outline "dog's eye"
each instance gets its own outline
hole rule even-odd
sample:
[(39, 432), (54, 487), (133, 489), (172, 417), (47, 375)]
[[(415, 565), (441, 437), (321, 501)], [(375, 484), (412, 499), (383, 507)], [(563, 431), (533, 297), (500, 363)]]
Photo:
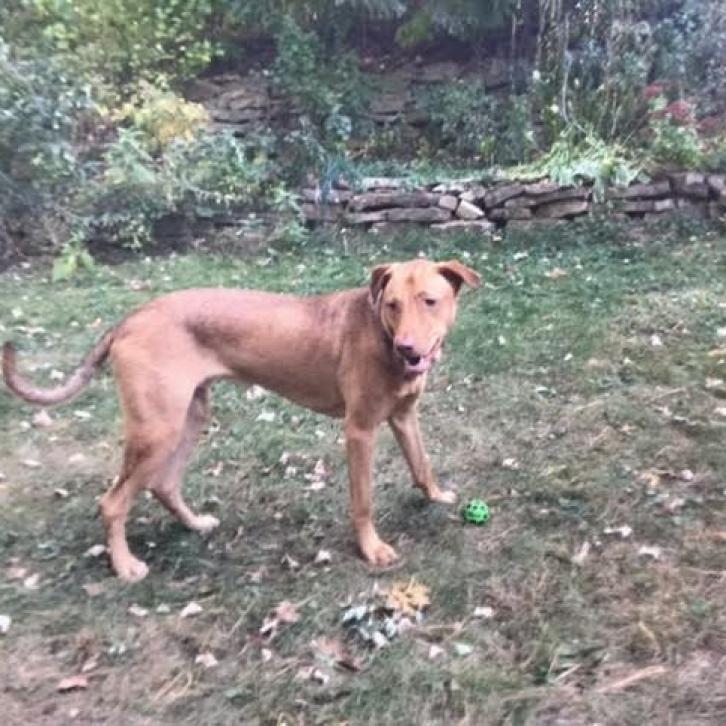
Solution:
[(427, 307), (433, 307), (437, 304), (437, 300), (433, 298), (425, 298), (424, 301)]
[(396, 312), (398, 310), (399, 306), (399, 305), (398, 301), (394, 300), (390, 300), (385, 303), (388, 310), (392, 312)]

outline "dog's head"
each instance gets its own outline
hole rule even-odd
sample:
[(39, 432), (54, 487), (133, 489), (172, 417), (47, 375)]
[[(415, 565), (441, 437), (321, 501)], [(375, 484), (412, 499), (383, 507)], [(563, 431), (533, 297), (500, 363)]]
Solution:
[(371, 298), (385, 332), (391, 341), (394, 354), (401, 361), (405, 375), (411, 377), (425, 373), (439, 357), (443, 340), (454, 323), (457, 297), (463, 284), (475, 288), (480, 285), (480, 276), (473, 270), (457, 261), (451, 261), (438, 263), (422, 259), (377, 266), (372, 270), (370, 284)]

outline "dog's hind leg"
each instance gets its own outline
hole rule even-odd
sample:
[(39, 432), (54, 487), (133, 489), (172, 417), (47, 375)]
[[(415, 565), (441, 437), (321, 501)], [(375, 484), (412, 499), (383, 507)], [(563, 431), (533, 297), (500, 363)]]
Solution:
[(133, 556), (128, 547), (125, 530), (126, 521), (134, 498), (138, 492), (150, 485), (168, 465), (178, 443), (180, 430), (166, 427), (161, 431), (156, 431), (147, 435), (136, 436), (125, 445), (122, 469), (117, 481), (111, 489), (101, 498), (100, 509), (107, 535), (107, 545), (112, 567), (121, 579), (132, 582), (142, 579), (148, 572), (147, 565)]
[(185, 467), (192, 451), (209, 419), (209, 395), (207, 386), (201, 385), (196, 390), (189, 406), (181, 439), (165, 471), (152, 485), (152, 492), (160, 502), (181, 522), (190, 529), (200, 532), (210, 531), (219, 525), (219, 520), (214, 516), (194, 513), (184, 500), (181, 493), (181, 486)]
[(146, 380), (139, 378), (120, 380), (119, 387), (125, 422), (125, 445), (121, 472), (116, 483), (101, 499), (100, 508), (107, 535), (107, 544), (112, 567), (121, 579), (133, 582), (141, 579), (147, 574), (148, 566), (130, 553), (125, 532), (126, 520), (135, 496), (145, 488), (154, 489), (155, 485), (164, 478), (174, 463), (176, 453), (185, 435), (187, 414), (194, 390), (194, 385), (183, 385), (178, 381), (173, 385), (166, 385), (162, 377), (149, 376)]

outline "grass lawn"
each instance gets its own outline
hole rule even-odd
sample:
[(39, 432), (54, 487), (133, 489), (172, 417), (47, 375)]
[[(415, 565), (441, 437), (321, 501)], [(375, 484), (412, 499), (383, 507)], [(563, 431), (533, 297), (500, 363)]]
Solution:
[[(377, 519), (381, 533), (403, 556), (399, 567), (383, 572), (371, 570), (357, 557), (347, 514), (347, 478), (338, 422), (228, 384), (215, 386), (213, 420), (189, 469), (185, 491), (195, 507), (220, 517), (222, 526), (207, 538), (185, 531), (152, 500), (140, 497), (129, 521), (130, 546), (151, 566), (149, 577), (128, 587), (111, 578), (105, 557), (87, 554), (104, 537), (95, 506), (119, 464), (119, 416), (110, 372), (105, 368), (81, 397), (34, 422), (35, 410), (0, 391), (0, 613), (13, 619), (0, 643), (0, 719), (6, 724), (508, 724), (724, 724), (726, 714), (726, 236), (715, 231), (599, 228), (573, 225), (487, 244), (466, 238), (444, 243), (425, 238), (326, 247), (324, 241), (303, 250), (270, 252), (247, 258), (193, 254), (102, 266), (67, 283), (51, 285), (46, 264), (0, 274), (0, 336), (20, 343), (22, 368), (44, 383), (71, 367), (101, 331), (131, 308), (165, 291), (196, 285), (247, 286), (304, 293), (364, 284), (370, 265), (423, 252), (440, 258), (458, 256), (481, 272), (486, 284), (462, 300), (459, 321), (421, 406), (428, 451), (443, 484), (457, 489), (461, 499), (484, 497), (493, 514), (486, 527), (464, 525), (456, 509), (427, 504), (413, 487), (391, 434), (382, 432), (377, 460)], [(431, 603), (420, 623), (379, 650), (354, 640), (345, 643), (361, 670), (342, 669), (311, 643), (346, 641), (341, 619), (344, 608), (411, 577), (430, 588)], [(264, 621), (282, 600), (295, 604), (300, 619), (281, 624), (273, 638), (259, 634)], [(83, 674), (86, 687), (58, 693), (60, 679)], [(191, 601), (203, 609), (192, 618), (179, 615)], [(213, 654), (216, 666), (195, 662), (198, 654)], [(329, 552), (330, 562), (315, 563), (320, 549)]]

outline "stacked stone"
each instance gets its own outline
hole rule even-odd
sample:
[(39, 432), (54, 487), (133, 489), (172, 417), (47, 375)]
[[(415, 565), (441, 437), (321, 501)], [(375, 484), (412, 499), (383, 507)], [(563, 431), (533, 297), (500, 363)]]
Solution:
[(644, 219), (649, 222), (666, 214), (683, 213), (703, 218), (716, 218), (726, 213), (726, 176), (692, 172), (672, 173), (648, 184), (639, 183), (609, 190), (605, 202), (595, 202), (591, 186), (562, 186), (550, 180), (486, 184), (473, 180), (439, 183), (416, 189), (407, 189), (403, 180), (394, 178), (364, 178), (354, 187), (342, 180), (326, 193), (317, 188), (307, 188), (302, 191), (304, 216), (310, 223), (332, 223), (381, 231), (394, 231), (404, 224), (428, 226), (439, 231), (455, 230), (490, 231), (497, 226), (525, 226), (562, 221), (593, 214), (610, 214), (622, 219)]

